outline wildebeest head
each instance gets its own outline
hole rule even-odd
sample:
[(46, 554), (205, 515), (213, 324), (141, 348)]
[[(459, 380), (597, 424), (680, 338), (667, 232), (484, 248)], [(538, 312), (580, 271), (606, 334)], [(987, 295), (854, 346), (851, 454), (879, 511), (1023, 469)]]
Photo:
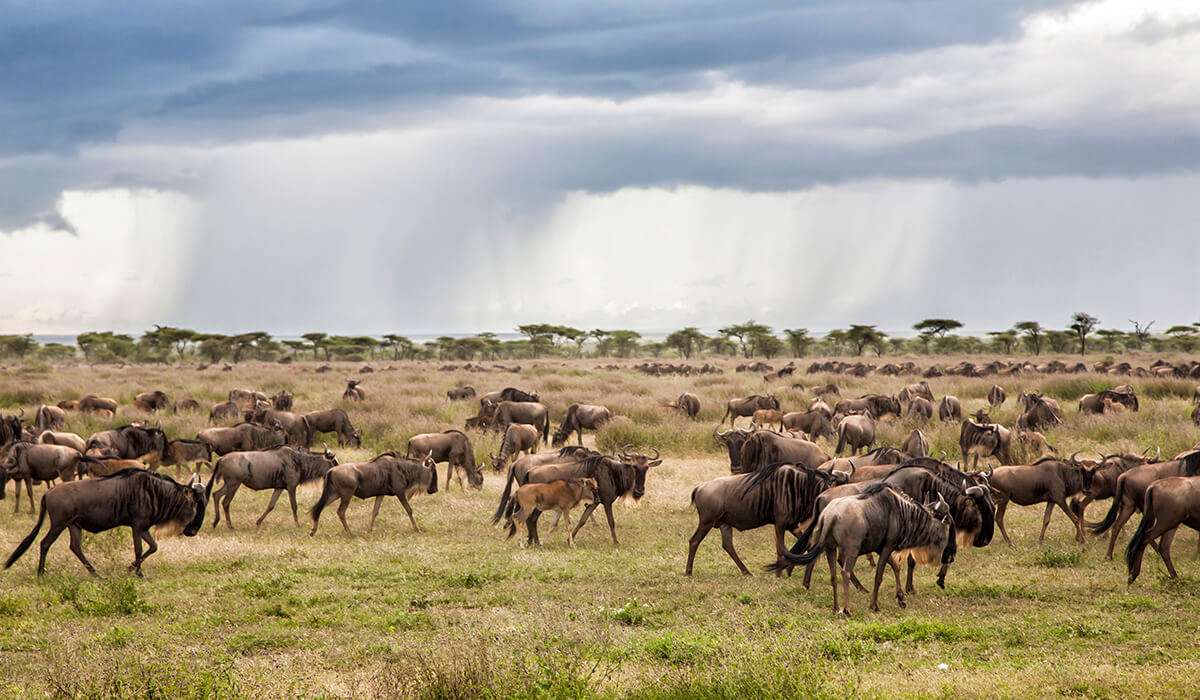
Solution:
[(635, 502), (645, 495), (646, 476), (649, 469), (662, 463), (660, 452), (657, 448), (650, 448), (654, 450), (653, 458), (644, 454), (633, 452), (633, 445), (626, 445), (616, 456), (622, 465), (632, 467), (634, 471), (634, 476), (631, 494)]
[(973, 547), (983, 547), (988, 545), (994, 536), (994, 519), (996, 507), (989, 487), (984, 484), (969, 485), (969, 481), (964, 479), (963, 483), (964, 489), (964, 496), (972, 501), (974, 508), (978, 513), (980, 524), (978, 529), (975, 533), (971, 543)]
[(731, 430), (723, 432), (714, 427), (714, 439), (720, 444), (726, 447), (728, 451), (731, 467), (740, 465), (741, 461), (741, 450), (742, 446), (751, 433), (743, 429)]
[(426, 489), (426, 493), (431, 495), (436, 493), (438, 489), (438, 478), (436, 469), (437, 463), (433, 459), (431, 450), (422, 463), (423, 476), (426, 468), (428, 471), (429, 482)]
[(183, 528), (183, 535), (190, 537), (195, 536), (200, 530), (204, 522), (207, 500), (207, 493), (205, 487), (200, 481), (198, 475), (194, 474), (187, 485), (191, 493), (191, 496), (195, 504), (195, 514), (189, 523)]

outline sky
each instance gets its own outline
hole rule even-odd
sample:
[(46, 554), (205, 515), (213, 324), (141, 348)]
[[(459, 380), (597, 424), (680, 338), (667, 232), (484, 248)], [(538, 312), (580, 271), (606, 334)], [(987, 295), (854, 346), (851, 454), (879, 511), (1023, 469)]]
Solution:
[(0, 333), (138, 332), (159, 323), (219, 332), (454, 333), (507, 330), (531, 321), (648, 331), (756, 320), (781, 328), (831, 329), (861, 322), (901, 331), (923, 317), (953, 317), (978, 333), (1030, 319), (1061, 328), (1075, 311), (1091, 312), (1106, 327), (1130, 328), (1132, 318), (1161, 327), (1200, 320), (1200, 2), (1165, 0), (1027, 1), (895, 0), (774, 1), (626, 0), (402, 3), (323, 0), (147, 3), (0, 1), (0, 299)]

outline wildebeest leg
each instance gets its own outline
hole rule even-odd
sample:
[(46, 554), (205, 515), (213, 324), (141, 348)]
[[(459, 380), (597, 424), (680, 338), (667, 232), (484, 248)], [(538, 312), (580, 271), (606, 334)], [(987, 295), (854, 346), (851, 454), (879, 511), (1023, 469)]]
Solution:
[(915, 559), (910, 553), (907, 560), (906, 592), (912, 594), (916, 593), (915, 587), (913, 582), (913, 578), (916, 565)]
[(527, 544), (535, 544), (540, 546), (540, 539), (537, 530), (537, 524), (541, 514), (540, 509), (533, 508), (531, 513), (526, 517)]
[(575, 548), (573, 533), (570, 520), (570, 512), (563, 510), (561, 513), (566, 522), (567, 536), (567, 541), (570, 548)]
[[(69, 525), (70, 549), (85, 567), (92, 576), (96, 576), (97, 572), (84, 554), (81, 546), (82, 534), (81, 528), (76, 525)], [(41, 558), (39, 562), (38, 575), (43, 575), (45, 558), (50, 545), (58, 536), (62, 528), (56, 531), (48, 532), (46, 537), (42, 542)]]
[(1065, 498), (1060, 498), (1054, 502), (1067, 516), (1071, 522), (1075, 525), (1076, 531), (1076, 539), (1080, 544), (1085, 542), (1083, 527), (1083, 520), (1082, 516), (1077, 516), (1071, 509)]
[(213, 493), (211, 498), (214, 512), (214, 517), (212, 525), (213, 528), (217, 527), (220, 521), (221, 514), (219, 505), (220, 499), (224, 494), (226, 490), (227, 484), (223, 483), (220, 489), (217, 490)]
[(1130, 518), (1134, 510), (1133, 505), (1122, 500), (1119, 513), (1111, 529), (1111, 534), (1106, 555), (1106, 560), (1112, 560), (1115, 546), (1117, 538), (1126, 521)]
[(605, 513), (610, 530), (613, 546), (619, 546), (619, 545), (616, 533), (615, 522), (611, 503), (603, 503), (604, 507)]
[(383, 496), (376, 496), (373, 508), (372, 513), (367, 530), (367, 532), (373, 531), (374, 524), (380, 510), (383, 499)]
[(577, 433), (578, 444), (579, 446), (583, 446), (582, 435), (582, 428), (580, 428), (581, 429), (578, 429), (576, 435)]
[(226, 494), (222, 500), (221, 505), (224, 511), (225, 520), (229, 529), (234, 529), (231, 521), (230, 510), (231, 503), (240, 485), (238, 482), (225, 485)]
[(1177, 531), (1177, 527), (1169, 530), (1163, 534), (1159, 542), (1158, 552), (1166, 567), (1171, 578), (1177, 578), (1178, 576), (1172, 562), (1170, 550), (1174, 537)]
[[(28, 497), (29, 509), (31, 517), (35, 515), (35, 511), (33, 495), (33, 480), (32, 478), (25, 481), (27, 495)], [(48, 488), (52, 487), (52, 482), (48, 482), (47, 487)]]
[(141, 577), (140, 566), (143, 555), (141, 533), (138, 527), (131, 528), (133, 541), (133, 545), (135, 557), (133, 561), (128, 567), (128, 571), (136, 571)]
[(19, 513), (19, 504), (22, 482), (18, 479), (14, 479), (14, 513)]
[(891, 560), (891, 553), (890, 549), (885, 548), (880, 554), (879, 560), (876, 566), (874, 585), (872, 591), (870, 609), (874, 612), (879, 612), (878, 599), (878, 595), (881, 585), (885, 569)]
[(409, 503), (405, 494), (401, 493), (397, 497), (408, 516), (414, 532), (421, 532), (415, 520), (411, 506)]
[(284, 489), (275, 489), (270, 499), (268, 506), (261, 516), (256, 521), (256, 529), (261, 527), (261, 525), (267, 516), (276, 506), (278, 500), (283, 490)]
[(1006, 543), (1012, 548), (1013, 544), (1006, 530), (1004, 522), (1004, 517), (1007, 507), (1009, 501), (1005, 498), (1001, 498), (996, 501), (995, 522), (997, 524)]
[(902, 609), (906, 607), (905, 596), (903, 589), (902, 591), (899, 569), (900, 568), (892, 563), (892, 569), (894, 574), (895, 582), (896, 598), (898, 606)]
[(1046, 502), (1046, 507), (1044, 511), (1043, 523), (1040, 535), (1039, 536), (1039, 544), (1043, 543), (1045, 534), (1049, 524), (1054, 506), (1055, 505), (1053, 501)]
[[(150, 530), (148, 529), (142, 532), (142, 539), (149, 546), (141, 558), (142, 563), (158, 550), (157, 543)], [(141, 574), (140, 563), (138, 569), (139, 577)]]
[(299, 525), (297, 503), (296, 498), (295, 487), (293, 487), (288, 489), (289, 499), (294, 521), (296, 525)]
[[(776, 564), (784, 562), (784, 553), (787, 551), (784, 544), (784, 529), (780, 524), (776, 523), (774, 527), (776, 551)], [(782, 567), (776, 569), (775, 574), (777, 578), (782, 577), (784, 572)]]
[(853, 551), (842, 548), (842, 608), (840, 612), (844, 615), (849, 616), (850, 612), (848, 607), (850, 578), (853, 576), (853, 569), (857, 559), (857, 551)]
[(689, 548), (685, 572), (685, 576), (691, 576), (693, 568), (694, 558), (698, 547), (706, 537), (713, 525), (701, 521), (694, 532), (689, 541)]
[[(337, 512), (340, 520), (347, 535), (352, 535), (346, 517), (346, 512), (350, 503), (352, 495), (343, 496)], [(379, 501), (377, 498), (377, 505)]]
[(750, 572), (740, 559), (733, 545), (733, 531), (732, 527), (723, 523), (720, 527), (722, 538), (722, 547), (732, 559), (743, 575), (749, 576)]
[(586, 506), (584, 511), (577, 523), (572, 533), (572, 537), (577, 536), (578, 532), (582, 528), (597, 506), (597, 503), (591, 503)]
[(837, 564), (835, 558), (835, 550), (831, 547), (827, 547), (825, 551), (827, 562), (829, 566), (833, 603), (832, 603), (835, 615), (838, 611), (837, 573)]

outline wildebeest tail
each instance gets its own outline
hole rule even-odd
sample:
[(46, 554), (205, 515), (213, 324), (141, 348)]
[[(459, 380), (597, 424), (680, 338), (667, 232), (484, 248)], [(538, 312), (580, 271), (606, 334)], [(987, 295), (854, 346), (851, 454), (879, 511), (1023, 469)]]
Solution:
[(211, 498), (211, 494), (215, 483), (220, 476), (221, 459), (219, 459), (214, 463), (212, 465), (212, 475), (208, 483), (205, 488), (206, 499)]
[(306, 416), (301, 416), (301, 421), (304, 428), (304, 446), (306, 449), (311, 446), (314, 435), (314, 431)]
[(496, 524), (504, 514), (509, 503), (513, 484), (515, 480), (515, 465), (510, 465), (505, 486), (500, 497), (500, 501), (492, 519), (492, 525)]
[(46, 495), (43, 495), (41, 500), (39, 517), (34, 527), (31, 531), (19, 544), (6, 561), (4, 565), (5, 570), (9, 568), (26, 552), (33, 542), (41, 528), (45, 519), (47, 510), (46, 501)]
[(548, 411), (544, 417), (542, 429), (542, 439), (544, 445), (549, 444), (550, 422)]
[(797, 555), (796, 550), (802, 548), (800, 539), (791, 549), (783, 554), (784, 559), (792, 563), (806, 565), (815, 561), (825, 549), (825, 541), (824, 519), (817, 518), (814, 525), (804, 534), (809, 536), (805, 540), (807, 548)]
[(842, 451), (845, 445), (845, 426), (841, 425), (838, 429), (838, 440), (837, 445), (835, 450), (835, 454), (841, 454)]
[(1156, 521), (1156, 517), (1153, 508), (1153, 498), (1154, 488), (1152, 487), (1147, 490), (1144, 501), (1142, 517), (1127, 546), (1126, 553), (1127, 570), (1130, 574), (1130, 584), (1135, 578), (1133, 572), (1138, 554), (1144, 549), (1147, 543), (1147, 536)]
[(310, 510), (310, 515), (315, 524), (324, 508), (334, 498), (334, 487), (328, 471), (323, 478), (323, 485), (321, 494), (319, 498)]
[(1120, 509), (1123, 496), (1124, 480), (1118, 479), (1114, 488), (1114, 493), (1110, 507), (1103, 520), (1088, 526), (1096, 536), (1104, 533), (1115, 524)]

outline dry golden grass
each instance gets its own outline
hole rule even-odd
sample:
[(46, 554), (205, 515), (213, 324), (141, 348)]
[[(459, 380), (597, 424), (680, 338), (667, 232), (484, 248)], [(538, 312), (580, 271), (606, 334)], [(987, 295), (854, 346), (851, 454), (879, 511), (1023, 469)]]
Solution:
[[(0, 695), (278, 696), (283, 695), (477, 697), (523, 696), (758, 697), (893, 695), (1192, 695), (1200, 679), (1200, 654), (1194, 643), (1200, 570), (1188, 537), (1180, 537), (1175, 560), (1186, 578), (1168, 582), (1150, 556), (1139, 584), (1127, 589), (1122, 564), (1104, 561), (1102, 543), (1074, 544), (1067, 521), (1057, 514), (1045, 546), (1035, 543), (1041, 508), (1010, 509), (1008, 521), (1017, 546), (961, 551), (943, 592), (924, 571), (906, 611), (882, 595), (882, 613), (867, 613), (865, 596), (854, 594), (850, 621), (832, 616), (827, 576), (819, 569), (811, 592), (794, 580), (738, 576), (714, 533), (700, 549), (693, 579), (681, 576), (688, 538), (696, 525), (688, 494), (699, 481), (727, 473), (727, 464), (710, 437), (726, 399), (763, 390), (762, 377), (732, 373), (695, 378), (651, 378), (629, 371), (599, 371), (592, 360), (526, 362), (523, 373), (439, 373), (433, 365), (397, 364), (399, 369), (364, 376), (367, 402), (343, 405), (366, 436), (362, 450), (337, 450), (342, 462), (367, 458), (384, 449), (403, 449), (409, 435), (460, 426), (478, 404), (447, 402), (444, 391), (465, 381), (484, 391), (511, 385), (539, 390), (557, 420), (571, 401), (603, 403), (624, 417), (598, 438), (601, 447), (636, 441), (662, 448), (666, 462), (652, 473), (640, 507), (616, 507), (621, 548), (610, 547), (605, 526), (592, 523), (581, 532), (576, 550), (566, 549), (562, 531), (546, 537), (543, 549), (523, 550), (488, 524), (503, 479), (489, 472), (482, 492), (445, 491), (413, 500), (422, 533), (412, 532), (398, 502), (386, 502), (374, 534), (363, 535), (370, 504), (356, 500), (349, 513), (356, 537), (344, 537), (331, 511), (313, 539), (279, 507), (258, 533), (252, 527), (269, 494), (241, 491), (232, 505), (236, 531), (206, 526), (198, 538), (165, 537), (140, 582), (123, 572), (132, 555), (127, 529), (85, 538), (85, 547), (104, 578), (90, 581), (62, 538), (52, 551), (45, 580), (33, 577), (36, 550), (0, 576)], [(341, 405), (342, 380), (358, 367), (315, 375), (314, 365), (244, 365), (229, 373), (173, 367), (11, 368), (0, 374), (0, 412), (94, 392), (129, 403), (135, 393), (153, 388), (215, 404), (233, 387), (294, 391), (298, 411)], [(1023, 388), (1044, 388), (1062, 400), (1068, 423), (1048, 436), (1061, 451), (1132, 450), (1160, 444), (1165, 455), (1192, 446), (1200, 436), (1188, 419), (1191, 382), (1133, 381), (1143, 399), (1141, 413), (1099, 418), (1077, 416), (1073, 401), (1090, 386), (1118, 382), (1086, 375), (1002, 380), (1011, 397)], [(910, 378), (795, 376), (807, 385), (833, 381), (849, 396), (873, 390), (894, 393)], [(935, 394), (957, 394), (968, 411), (981, 407), (993, 379), (931, 379)], [(13, 514), (10, 500), (0, 502), (0, 551), (7, 553), (33, 524), (28, 513)], [(737, 547), (751, 567), (771, 558), (769, 531), (737, 534)], [(705, 403), (701, 421), (693, 423), (659, 406), (687, 388)], [(163, 416), (163, 426), (173, 436), (191, 436), (206, 424), (206, 416)], [(923, 427), (937, 449), (956, 455), (957, 427), (935, 423)], [(69, 429), (86, 433), (138, 417), (126, 407), (114, 422), (71, 416)], [(784, 383), (771, 386), (789, 410), (807, 403), (807, 394)], [(879, 440), (895, 444), (914, 426), (907, 419), (883, 425)], [(495, 448), (495, 437), (472, 436), (481, 457)], [(993, 415), (1008, 424), (1016, 416), (1011, 400)], [(304, 509), (317, 497), (311, 486), (299, 495)]]

